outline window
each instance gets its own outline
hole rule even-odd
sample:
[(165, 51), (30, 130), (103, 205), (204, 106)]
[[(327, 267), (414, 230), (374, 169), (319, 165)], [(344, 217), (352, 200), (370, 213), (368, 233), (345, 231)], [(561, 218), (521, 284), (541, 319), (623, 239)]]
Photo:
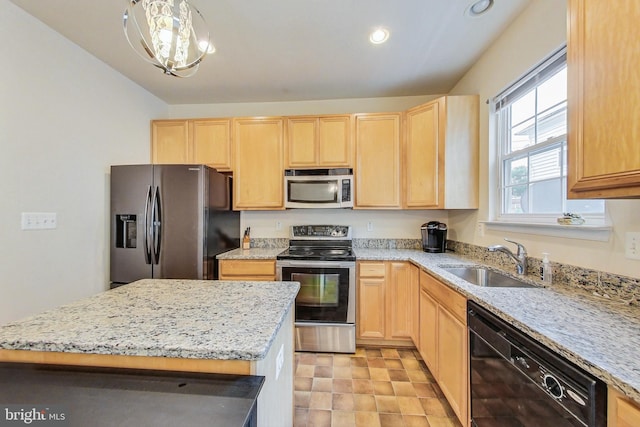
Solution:
[(496, 118), (500, 176), (500, 219), (527, 219), (539, 221), (548, 218), (553, 220), (566, 211), (596, 218), (604, 218), (604, 200), (567, 200), (567, 83), (566, 50), (564, 47), (495, 98), (493, 102)]

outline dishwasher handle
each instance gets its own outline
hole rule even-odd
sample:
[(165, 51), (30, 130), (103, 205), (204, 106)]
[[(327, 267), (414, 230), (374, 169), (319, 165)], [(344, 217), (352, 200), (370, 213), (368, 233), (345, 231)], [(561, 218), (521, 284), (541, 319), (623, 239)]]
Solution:
[(512, 360), (512, 351), (511, 351), (513, 343), (508, 339), (506, 333), (488, 322), (480, 315), (472, 309), (468, 309), (468, 328), (470, 333), (472, 333), (492, 348), (507, 360)]

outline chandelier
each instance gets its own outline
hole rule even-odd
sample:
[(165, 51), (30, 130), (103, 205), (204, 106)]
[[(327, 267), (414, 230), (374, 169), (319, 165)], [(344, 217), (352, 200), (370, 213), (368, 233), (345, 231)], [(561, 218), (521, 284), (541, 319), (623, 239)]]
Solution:
[(138, 54), (153, 65), (163, 70), (165, 74), (180, 77), (189, 77), (196, 72), (205, 55), (214, 51), (210, 39), (210, 35), (203, 17), (199, 10), (192, 5), (186, 0), (127, 0), (128, 6), (124, 13), (124, 32), (129, 43)]

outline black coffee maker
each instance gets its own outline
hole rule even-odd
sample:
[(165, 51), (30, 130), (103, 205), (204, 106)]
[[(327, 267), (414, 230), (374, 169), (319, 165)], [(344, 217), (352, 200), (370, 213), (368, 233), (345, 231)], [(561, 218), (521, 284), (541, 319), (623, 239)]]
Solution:
[(425, 252), (436, 253), (444, 253), (446, 248), (447, 230), (447, 225), (437, 221), (431, 221), (421, 226), (422, 240), (422, 247)]

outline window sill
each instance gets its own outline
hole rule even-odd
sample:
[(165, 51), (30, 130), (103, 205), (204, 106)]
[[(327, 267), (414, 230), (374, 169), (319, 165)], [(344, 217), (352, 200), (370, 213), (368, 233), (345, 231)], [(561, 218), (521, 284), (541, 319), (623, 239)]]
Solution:
[(487, 229), (491, 229), (529, 234), (542, 235), (563, 238), (597, 241), (601, 241), (605, 242), (609, 240), (613, 230), (613, 227), (609, 225), (591, 225), (587, 224), (579, 225), (565, 225), (550, 223), (529, 223), (501, 221), (480, 221), (485, 225)]

